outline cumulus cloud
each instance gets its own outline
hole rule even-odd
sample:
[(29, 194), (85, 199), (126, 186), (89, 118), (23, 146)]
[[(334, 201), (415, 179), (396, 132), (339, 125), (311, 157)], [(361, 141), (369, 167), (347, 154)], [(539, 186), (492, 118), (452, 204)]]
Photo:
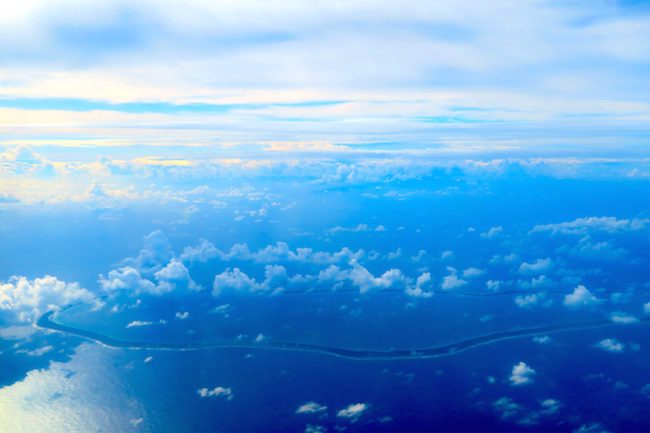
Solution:
[(107, 291), (128, 290), (132, 290), (136, 293), (153, 293), (157, 291), (154, 283), (146, 279), (144, 279), (138, 270), (129, 266), (128, 266), (117, 269), (111, 270), (106, 277), (100, 274), (99, 279), (100, 286)]
[(495, 238), (499, 236), (503, 233), (503, 227), (501, 226), (496, 226), (491, 228), (485, 232), (481, 233), (480, 236), (487, 239), (491, 239)]
[(389, 288), (397, 286), (404, 286), (408, 283), (408, 279), (402, 274), (401, 270), (394, 268), (388, 270), (377, 276), (373, 275), (369, 270), (354, 260), (350, 262), (350, 268), (344, 269), (336, 265), (332, 265), (318, 273), (317, 280), (322, 283), (336, 282), (341, 283), (345, 282), (359, 289), (360, 293), (364, 293), (376, 289)]
[(267, 292), (272, 290), (277, 291), (282, 290), (281, 284), (287, 279), (286, 269), (280, 265), (265, 265), (265, 279), (259, 283), (255, 278), (252, 278), (238, 268), (228, 268), (223, 272), (214, 277), (212, 296), (218, 296), (224, 291), (257, 292)]
[(506, 420), (511, 418), (519, 414), (523, 409), (523, 407), (512, 399), (508, 397), (501, 397), (493, 402), (493, 407), (500, 415), (502, 419)]
[(529, 308), (535, 306), (544, 306), (546, 307), (552, 305), (552, 300), (546, 299), (546, 293), (538, 293), (536, 294), (519, 295), (514, 298), (515, 303), (520, 307), (525, 308)]
[(623, 312), (614, 312), (610, 315), (610, 319), (611, 319), (613, 323), (622, 324), (631, 324), (638, 323), (639, 319), (636, 317), (627, 313)]
[(151, 326), (156, 325), (163, 325), (168, 324), (166, 320), (161, 319), (157, 321), (147, 321), (135, 320), (128, 323), (125, 327), (126, 328), (134, 328)]
[(615, 353), (622, 353), (625, 349), (625, 344), (615, 339), (611, 338), (606, 339), (602, 340), (594, 345), (594, 347), (610, 352)]
[(517, 386), (526, 385), (532, 383), (537, 372), (532, 368), (528, 366), (525, 362), (520, 362), (514, 365), (511, 372), (510, 381), (513, 386)]
[(530, 233), (544, 233), (574, 235), (584, 235), (592, 231), (598, 231), (610, 233), (629, 231), (635, 231), (643, 229), (650, 223), (650, 219), (641, 219), (637, 218), (631, 219), (618, 219), (614, 217), (587, 217), (585, 218), (578, 218), (573, 221), (558, 223), (539, 225), (534, 226)]
[(331, 234), (332, 233), (353, 232), (367, 232), (373, 230), (366, 224), (361, 223), (356, 226), (357, 227), (348, 228), (340, 226), (336, 226), (336, 227), (330, 229)]
[(590, 307), (595, 306), (601, 303), (602, 301), (594, 295), (583, 285), (578, 285), (571, 294), (569, 294), (564, 297), (564, 305), (570, 308)]
[(604, 428), (602, 424), (598, 423), (592, 423), (590, 424), (584, 424), (582, 425), (578, 428), (573, 431), (573, 433), (611, 433), (605, 428)]
[(361, 249), (354, 251), (345, 246), (336, 252), (318, 251), (312, 248), (300, 247), (292, 250), (286, 242), (278, 242), (274, 245), (268, 245), (256, 251), (251, 251), (247, 244), (234, 244), (229, 251), (221, 251), (207, 241), (201, 241), (197, 247), (188, 247), (180, 257), (184, 260), (193, 260), (217, 258), (223, 261), (237, 260), (242, 261), (250, 261), (261, 263), (291, 262), (323, 265), (349, 262), (361, 259), (366, 253)]
[(447, 267), (447, 271), (451, 273), (444, 277), (441, 284), (441, 288), (444, 290), (450, 290), (454, 289), (459, 288), (467, 284), (467, 281), (462, 279), (458, 277), (456, 268), (451, 267)]
[(299, 406), (296, 411), (297, 414), (316, 414), (325, 412), (327, 410), (327, 406), (318, 403), (313, 401), (311, 401), (306, 403)]
[(471, 267), (465, 269), (462, 274), (464, 278), (472, 278), (480, 276), (484, 274), (486, 272), (482, 269), (480, 269), (475, 267)]
[(415, 287), (409, 287), (404, 291), (407, 295), (415, 297), (428, 298), (433, 295), (433, 291), (425, 291), (425, 287), (429, 286), (432, 280), (431, 276), (429, 272), (423, 272), (416, 280)]
[(337, 417), (349, 420), (353, 422), (357, 420), (366, 412), (369, 407), (369, 405), (365, 403), (355, 403), (349, 405), (345, 408), (338, 411), (337, 413)]
[(0, 314), (13, 321), (26, 322), (32, 322), (47, 310), (58, 309), (65, 305), (83, 302), (91, 303), (97, 301), (96, 297), (77, 283), (68, 283), (60, 280), (53, 276), (46, 276), (30, 280), (22, 276), (12, 276), (5, 282), (0, 284)]
[(180, 261), (188, 263), (197, 262), (205, 262), (224, 254), (211, 243), (205, 239), (201, 239), (198, 245), (194, 247), (189, 246), (184, 249), (179, 258)]
[(523, 275), (536, 275), (544, 273), (550, 270), (553, 266), (553, 262), (551, 258), (548, 257), (543, 259), (538, 259), (531, 263), (525, 262), (521, 263), (519, 267), (519, 273)]
[(155, 273), (154, 276), (157, 282), (157, 289), (158, 293), (167, 293), (176, 290), (191, 290), (196, 291), (201, 289), (191, 278), (188, 270), (183, 263), (173, 258), (166, 266)]
[(143, 277), (137, 269), (127, 266), (115, 270), (111, 270), (106, 277), (100, 275), (98, 280), (102, 289), (109, 292), (118, 291), (128, 291), (135, 295), (145, 293), (159, 296), (168, 293), (179, 290), (182, 291), (196, 291), (202, 289), (192, 279), (188, 270), (183, 263), (175, 259), (171, 259), (169, 263), (154, 273), (153, 278), (155, 282)]
[(650, 315), (650, 302), (643, 304), (643, 313), (647, 315)]
[(197, 390), (198, 395), (202, 398), (208, 398), (215, 397), (224, 398), (227, 400), (233, 400), (234, 396), (231, 388), (227, 387), (218, 386), (212, 389), (206, 388), (201, 388)]
[(157, 230), (145, 236), (143, 240), (144, 246), (136, 257), (125, 259), (124, 264), (134, 268), (141, 272), (151, 272), (159, 270), (162, 266), (170, 261), (174, 255), (171, 245), (166, 235), (161, 230)]
[(558, 400), (550, 398), (545, 399), (538, 402), (537, 406), (531, 407), (526, 407), (519, 403), (515, 402), (512, 398), (506, 397), (501, 397), (493, 402), (492, 405), (495, 411), (500, 414), (501, 419), (514, 421), (519, 424), (528, 426), (537, 424), (541, 418), (555, 415), (561, 409), (561, 404)]

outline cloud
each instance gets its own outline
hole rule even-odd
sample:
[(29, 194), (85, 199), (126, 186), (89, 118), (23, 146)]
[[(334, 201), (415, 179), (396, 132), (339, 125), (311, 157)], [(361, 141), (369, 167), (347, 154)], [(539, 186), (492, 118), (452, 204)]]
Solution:
[(359, 289), (360, 293), (365, 293), (372, 290), (389, 288), (399, 286), (404, 286), (408, 283), (408, 279), (402, 274), (401, 270), (394, 268), (388, 270), (378, 276), (373, 275), (369, 270), (354, 260), (350, 262), (350, 268), (346, 269), (333, 265), (319, 272), (317, 279), (320, 283), (330, 282), (347, 283)]
[(538, 424), (541, 418), (555, 415), (560, 410), (561, 404), (558, 400), (549, 398), (539, 401), (537, 407), (525, 407), (521, 404), (508, 397), (501, 397), (492, 403), (494, 410), (499, 413), (502, 420), (513, 420), (518, 424), (528, 426)]
[(639, 322), (639, 318), (624, 312), (614, 312), (610, 315), (610, 319), (611, 319), (613, 323), (622, 324), (632, 324), (637, 323)]
[(536, 374), (536, 371), (523, 362), (513, 365), (512, 372), (510, 377), (510, 381), (513, 386), (518, 386), (530, 384), (534, 381), (534, 378)]
[(613, 233), (631, 231), (637, 231), (643, 229), (650, 223), (650, 219), (642, 219), (638, 218), (630, 219), (618, 219), (614, 217), (587, 217), (585, 218), (578, 218), (572, 221), (559, 223), (539, 225), (534, 226), (530, 233), (543, 233), (573, 235), (585, 235), (591, 232), (600, 232)]
[(265, 265), (265, 279), (258, 283), (255, 278), (252, 278), (238, 268), (228, 268), (223, 272), (215, 276), (213, 283), (213, 296), (218, 296), (224, 291), (257, 292), (267, 292), (272, 290), (277, 291), (282, 290), (281, 284), (285, 282), (287, 278), (286, 269), (280, 265)]
[(444, 276), (440, 287), (444, 290), (451, 290), (462, 287), (467, 284), (467, 281), (462, 279), (457, 276), (457, 270), (452, 267), (447, 267), (447, 271), (450, 272), (450, 275)]
[(296, 411), (296, 414), (316, 414), (326, 412), (327, 406), (318, 403), (313, 401), (311, 401), (299, 406)]
[(234, 244), (227, 253), (218, 249), (208, 241), (202, 240), (198, 246), (186, 248), (181, 256), (181, 260), (188, 261), (198, 260), (205, 261), (215, 258), (224, 261), (238, 260), (243, 261), (252, 261), (258, 263), (292, 262), (319, 265), (332, 264), (352, 261), (361, 259), (365, 253), (362, 249), (354, 251), (346, 247), (334, 252), (320, 251), (305, 247), (300, 247), (292, 250), (286, 242), (278, 242), (274, 245), (269, 245), (256, 251), (251, 251), (247, 244)]
[(553, 266), (553, 262), (551, 258), (548, 257), (543, 259), (538, 259), (532, 263), (524, 262), (519, 266), (519, 273), (523, 275), (536, 275), (544, 273), (549, 271)]
[(111, 270), (106, 277), (100, 275), (98, 280), (102, 288), (106, 291), (131, 290), (135, 293), (157, 293), (157, 289), (154, 283), (148, 280), (143, 278), (139, 271), (129, 266)]
[(349, 405), (345, 408), (338, 411), (336, 417), (350, 420), (351, 422), (355, 422), (369, 409), (369, 405), (365, 403), (355, 403)]
[(523, 409), (523, 407), (512, 399), (508, 397), (501, 397), (493, 402), (493, 406), (495, 410), (501, 414), (501, 418), (505, 420), (509, 419), (519, 414)]
[(571, 294), (565, 295), (564, 300), (564, 305), (570, 308), (591, 307), (595, 306), (601, 303), (602, 301), (594, 295), (583, 285), (578, 285)]
[(162, 231), (157, 230), (145, 236), (143, 240), (144, 246), (136, 257), (126, 259), (122, 262), (128, 266), (134, 268), (140, 272), (153, 272), (159, 270), (164, 264), (169, 262), (173, 258), (174, 254), (168, 239)]
[(643, 313), (647, 315), (650, 315), (650, 302), (643, 304)]
[(60, 280), (53, 276), (46, 276), (30, 280), (22, 276), (12, 276), (6, 282), (0, 283), (0, 314), (11, 321), (26, 322), (33, 322), (47, 310), (58, 309), (66, 305), (83, 302), (88, 303), (96, 302), (97, 298), (89, 291), (83, 288), (77, 283), (68, 283)]
[(542, 306), (547, 307), (552, 305), (552, 300), (548, 300), (545, 293), (539, 293), (535, 294), (519, 295), (514, 298), (514, 302), (520, 307), (525, 308), (529, 308), (535, 306)]
[(472, 278), (480, 276), (484, 274), (486, 272), (482, 269), (477, 268), (473, 267), (472, 267), (465, 269), (462, 274), (464, 278)]
[(578, 428), (573, 431), (573, 433), (608, 433), (610, 432), (601, 425), (603, 424), (597, 423), (592, 423), (590, 424), (584, 424), (582, 425)]
[(481, 233), (480, 236), (487, 239), (491, 239), (495, 238), (499, 236), (503, 233), (503, 227), (501, 226), (494, 226), (496, 227), (491, 227), (488, 231)]
[(189, 263), (196, 262), (205, 262), (217, 257), (219, 257), (222, 253), (211, 243), (205, 239), (201, 239), (196, 247), (191, 247), (189, 246), (185, 248), (179, 258), (180, 261)]
[(224, 398), (227, 400), (233, 400), (234, 396), (231, 388), (227, 387), (218, 386), (212, 389), (206, 388), (201, 388), (197, 390), (198, 395), (202, 398), (210, 398), (215, 397)]
[(366, 224), (359, 223), (356, 227), (348, 228), (340, 226), (337, 226), (329, 230), (332, 233), (356, 232), (367, 232), (373, 230)]
[(399, 283), (405, 283), (405, 278), (399, 269), (390, 269), (386, 271), (377, 278), (364, 267), (359, 264), (355, 261), (351, 262), (352, 268), (349, 272), (348, 278), (353, 285), (359, 288), (361, 294), (373, 289), (384, 288), (389, 288)]
[(48, 345), (43, 347), (26, 352), (25, 353), (26, 355), (34, 357), (39, 357), (53, 350), (54, 350), (54, 346)]
[(144, 327), (156, 325), (163, 325), (167, 324), (167, 320), (160, 319), (160, 320), (153, 322), (155, 321), (145, 321), (135, 320), (128, 323), (125, 327), (126, 329), (131, 328)]
[(98, 280), (102, 289), (108, 292), (119, 291), (129, 291), (133, 295), (138, 295), (144, 293), (159, 296), (176, 291), (197, 291), (201, 289), (192, 279), (188, 270), (183, 263), (175, 259), (171, 259), (169, 263), (163, 267), (158, 265), (159, 270), (152, 275), (155, 282), (143, 277), (137, 269), (127, 266), (110, 271), (106, 277), (100, 275)]
[(157, 293), (168, 293), (176, 290), (197, 291), (201, 289), (191, 278), (188, 270), (183, 263), (173, 258), (166, 266), (155, 273), (154, 276), (157, 282)]
[(415, 297), (428, 298), (433, 296), (433, 292), (424, 290), (425, 287), (430, 285), (432, 279), (429, 272), (424, 272), (416, 279), (416, 283), (414, 287), (407, 287), (405, 291), (407, 295)]
[(610, 352), (615, 353), (622, 353), (625, 349), (625, 345), (617, 340), (612, 338), (607, 338), (595, 344), (594, 347)]

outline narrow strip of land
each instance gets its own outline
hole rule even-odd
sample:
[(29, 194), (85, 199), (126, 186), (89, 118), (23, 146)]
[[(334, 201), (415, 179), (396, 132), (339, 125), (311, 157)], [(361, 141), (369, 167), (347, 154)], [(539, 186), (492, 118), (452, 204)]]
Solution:
[[(259, 349), (299, 351), (319, 353), (343, 358), (361, 360), (389, 360), (433, 358), (453, 355), (472, 348), (505, 340), (582, 329), (604, 327), (616, 325), (612, 321), (606, 319), (557, 324), (498, 332), (470, 338), (449, 344), (425, 348), (385, 350), (361, 350), (296, 342), (279, 341), (269, 340), (258, 343), (248, 342), (205, 342), (171, 343), (124, 340), (91, 331), (62, 324), (53, 319), (54, 311), (49, 311), (40, 317), (37, 323), (38, 327), (59, 332), (93, 341), (107, 347), (131, 350), (176, 351), (234, 349), (261, 350)], [(638, 323), (650, 323), (650, 319), (645, 319)]]

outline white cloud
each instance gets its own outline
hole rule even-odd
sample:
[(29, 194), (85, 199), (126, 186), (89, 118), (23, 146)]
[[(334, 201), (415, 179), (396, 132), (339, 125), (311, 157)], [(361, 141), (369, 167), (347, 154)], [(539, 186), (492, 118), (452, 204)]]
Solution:
[(503, 227), (501, 226), (494, 226), (496, 227), (491, 227), (488, 231), (481, 233), (480, 236), (487, 239), (491, 239), (495, 238), (499, 236), (503, 233)]
[(55, 277), (47, 275), (41, 278), (31, 280), (21, 276), (12, 276), (5, 282), (0, 284), (0, 314), (4, 315), (7, 319), (22, 322), (32, 322), (47, 310), (58, 309), (66, 305), (82, 302), (91, 303), (97, 300), (93, 294), (76, 283), (69, 283), (59, 280)]
[(472, 278), (477, 277), (482, 275), (486, 272), (485, 271), (481, 269), (473, 267), (472, 267), (464, 269), (463, 274), (462, 274), (464, 278)]
[(643, 304), (643, 313), (647, 315), (650, 315), (650, 302)]
[(223, 272), (215, 276), (213, 284), (213, 289), (212, 293), (215, 297), (220, 295), (222, 291), (227, 290), (255, 292), (279, 291), (282, 290), (281, 284), (285, 282), (287, 278), (286, 269), (280, 265), (265, 265), (265, 279), (259, 283), (255, 278), (252, 278), (238, 268), (228, 268)]
[(299, 406), (296, 411), (297, 414), (313, 414), (322, 413), (327, 410), (327, 406), (318, 403), (313, 401), (311, 401)]
[(431, 276), (429, 272), (424, 272), (416, 279), (416, 283), (414, 287), (408, 287), (405, 291), (407, 295), (415, 297), (428, 298), (433, 296), (433, 292), (424, 290), (426, 286), (430, 285), (431, 280)]
[(166, 293), (178, 290), (187, 290), (196, 291), (201, 289), (191, 278), (188, 270), (183, 263), (175, 259), (171, 259), (169, 263), (163, 268), (154, 273), (154, 276), (157, 281), (157, 293)]
[(603, 302), (594, 295), (583, 285), (578, 285), (571, 294), (566, 295), (564, 298), (564, 305), (570, 308), (574, 308), (595, 306)]
[(552, 305), (552, 300), (548, 300), (545, 293), (539, 293), (535, 294), (519, 295), (514, 298), (514, 302), (520, 307), (525, 308), (529, 308), (535, 306), (542, 306), (546, 307)]
[(139, 271), (132, 267), (126, 266), (109, 272), (107, 278), (100, 274), (99, 279), (100, 286), (107, 291), (128, 290), (132, 290), (136, 293), (153, 293), (157, 292), (155, 284), (148, 280), (143, 278)]
[(513, 366), (512, 371), (510, 378), (510, 383), (514, 386), (526, 385), (532, 383), (536, 374), (536, 371), (523, 362), (519, 362)]
[(161, 319), (155, 322), (153, 321), (145, 321), (135, 320), (128, 323), (125, 327), (126, 328), (130, 328), (143, 327), (157, 325), (164, 325), (168, 322), (165, 320)]
[(552, 224), (536, 225), (531, 231), (531, 233), (538, 233), (547, 232), (553, 234), (580, 235), (584, 235), (591, 231), (598, 231), (610, 233), (629, 231), (635, 231), (643, 229), (650, 223), (650, 219), (618, 219), (614, 217), (588, 217), (584, 218), (578, 218), (572, 221)]
[(175, 318), (180, 320), (184, 320), (188, 318), (190, 314), (186, 311), (187, 312), (176, 312), (175, 314)]
[(174, 254), (170, 243), (165, 234), (161, 230), (157, 230), (145, 236), (143, 240), (144, 246), (135, 258), (129, 258), (124, 260), (124, 264), (134, 268), (141, 272), (151, 272), (159, 270), (163, 264), (167, 263), (173, 258)]
[(189, 246), (185, 248), (179, 258), (180, 261), (189, 263), (196, 262), (205, 262), (220, 256), (221, 252), (211, 243), (205, 239), (201, 239), (196, 247), (191, 247)]
[(573, 433), (610, 433), (609, 431), (602, 426), (602, 424), (598, 423), (592, 423), (590, 424), (584, 424), (582, 425), (578, 428), (573, 431)]
[(37, 357), (41, 356), (53, 350), (54, 350), (54, 346), (48, 345), (43, 347), (29, 351), (25, 352), (27, 356)]
[(447, 267), (447, 271), (450, 272), (450, 275), (444, 276), (440, 287), (444, 290), (450, 290), (458, 288), (464, 286), (468, 282), (462, 279), (457, 276), (457, 270), (452, 267)]
[(625, 349), (625, 345), (619, 341), (615, 339), (611, 338), (607, 338), (595, 344), (594, 347), (610, 352), (615, 353), (622, 353)]
[[(247, 244), (236, 244), (231, 247), (230, 251), (224, 252), (218, 250), (212, 253), (221, 260), (225, 261), (234, 260), (240, 260), (253, 261), (259, 263), (274, 263), (286, 261), (288, 262), (307, 263), (319, 265), (332, 264), (352, 261), (361, 259), (365, 253), (362, 249), (355, 251), (345, 247), (336, 252), (316, 251), (311, 248), (301, 247), (292, 250), (286, 242), (278, 242), (274, 245), (269, 245), (254, 252), (251, 252)], [(212, 250), (207, 244), (202, 248)], [(186, 249), (189, 254), (196, 254), (193, 249), (191, 252)]]
[(340, 226), (337, 226), (329, 230), (332, 233), (355, 232), (366, 232), (371, 231), (371, 228), (366, 224), (361, 223), (356, 226), (357, 227), (348, 228)]
[(100, 275), (98, 280), (102, 288), (109, 292), (123, 290), (132, 292), (135, 295), (146, 293), (160, 296), (164, 294), (179, 290), (188, 291), (196, 291), (202, 289), (192, 280), (188, 270), (182, 262), (172, 258), (169, 263), (163, 267), (158, 266), (159, 269), (153, 275), (155, 283), (148, 279), (143, 277), (139, 271), (133, 267), (127, 266), (110, 271), (106, 277)]
[(538, 259), (531, 263), (525, 262), (521, 263), (519, 269), (519, 273), (523, 275), (536, 275), (544, 273), (550, 270), (553, 266), (553, 262), (551, 258), (548, 257), (543, 259)]
[(351, 404), (345, 408), (338, 411), (337, 413), (337, 417), (347, 419), (353, 422), (357, 420), (369, 407), (367, 403), (355, 403)]
[(506, 420), (511, 418), (519, 414), (523, 409), (521, 405), (517, 403), (509, 397), (501, 397), (493, 402), (493, 406), (496, 411), (500, 413), (502, 419)]
[(622, 324), (629, 324), (638, 323), (639, 319), (636, 317), (627, 313), (621, 312), (614, 312), (610, 315), (610, 319), (611, 319), (613, 323)]
[(206, 388), (201, 388), (196, 391), (201, 398), (216, 397), (224, 398), (228, 400), (233, 400), (234, 396), (231, 388), (227, 387), (218, 386), (212, 389)]

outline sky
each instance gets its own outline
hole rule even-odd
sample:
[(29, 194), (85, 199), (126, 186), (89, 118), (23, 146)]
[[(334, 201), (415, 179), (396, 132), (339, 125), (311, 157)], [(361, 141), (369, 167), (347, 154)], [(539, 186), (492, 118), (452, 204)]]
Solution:
[(202, 147), (209, 153), (226, 147), (233, 153), (243, 152), (242, 147), (274, 146), (277, 151), (375, 149), (391, 144), (391, 148), (427, 150), (434, 153), (609, 156), (644, 155), (649, 114), (647, 80), (650, 51), (644, 38), (650, 17), (646, 1), (502, 1), (486, 2), (452, 1), (427, 2), (357, 1), (305, 2), (223, 1), (30, 1), (5, 3), (0, 21), (0, 105), (3, 146), (98, 146), (105, 154), (120, 146), (157, 146)]

